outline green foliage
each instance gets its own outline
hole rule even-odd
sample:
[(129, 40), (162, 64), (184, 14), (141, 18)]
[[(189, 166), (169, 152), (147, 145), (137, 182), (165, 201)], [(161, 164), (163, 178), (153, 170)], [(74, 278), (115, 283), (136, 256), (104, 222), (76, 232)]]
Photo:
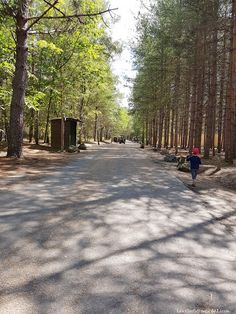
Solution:
[(0, 63), (0, 73), (1, 79), (3, 79), (12, 78), (14, 71), (14, 66), (13, 64), (6, 61), (4, 61)]
[[(172, 103), (175, 96), (176, 85), (176, 69), (181, 66), (182, 71), (181, 76), (186, 71), (194, 56), (193, 52), (194, 36), (190, 35), (194, 30), (194, 21), (197, 17), (198, 12), (194, 14), (193, 8), (183, 1), (177, 0), (153, 1), (150, 11), (145, 15), (140, 15), (137, 28), (138, 34), (138, 40), (133, 50), (136, 68), (138, 73), (134, 81), (132, 102), (135, 112), (140, 112), (140, 115), (143, 116), (157, 112), (160, 108), (164, 108)], [(194, 19), (189, 19), (191, 15)]]
[(61, 54), (63, 51), (62, 49), (58, 47), (52, 42), (48, 42), (45, 40), (38, 40), (37, 43), (38, 48), (41, 49), (47, 49), (47, 54), (53, 53), (57, 54)]
[(32, 95), (26, 96), (25, 101), (25, 105), (26, 103), (27, 108), (36, 110), (37, 112), (40, 108), (40, 105), (44, 99), (46, 95), (44, 93), (40, 92), (36, 92)]
[(3, 90), (0, 90), (0, 103), (3, 104), (1, 107), (1, 109), (4, 109), (4, 103), (5, 104), (9, 102), (10, 101), (11, 93), (11, 92), (5, 89), (1, 89)]
[(115, 123), (113, 131), (113, 135), (115, 136), (124, 135), (125, 137), (129, 136), (132, 132), (133, 130), (132, 117), (130, 116), (127, 108), (119, 107), (117, 107), (115, 113), (114, 120), (115, 118)]
[[(25, 125), (30, 126), (34, 121), (34, 112), (39, 112), (39, 126), (42, 136), (49, 118), (63, 115), (75, 117), (83, 121), (84, 132), (92, 137), (94, 125), (95, 113), (99, 120), (99, 127), (110, 130), (120, 123), (120, 129), (124, 130), (125, 121), (123, 114), (118, 114), (118, 96), (115, 89), (116, 79), (113, 75), (110, 66), (110, 60), (112, 55), (121, 51), (120, 45), (113, 42), (107, 33), (104, 21), (109, 24), (108, 18), (99, 16), (64, 19), (55, 19), (62, 16), (62, 11), (67, 15), (96, 13), (106, 8), (105, 0), (84, 0), (80, 1), (74, 0), (61, 0), (46, 13), (43, 18), (31, 28), (28, 38), (28, 64), (27, 68), (28, 78), (25, 100)], [(9, 108), (12, 91), (12, 79), (14, 71), (15, 55), (15, 43), (12, 35), (15, 31), (15, 22), (13, 17), (19, 9), (20, 1), (11, 0), (6, 3), (1, 1), (0, 8), (2, 15), (0, 22), (0, 85), (1, 89), (0, 96), (1, 108), (7, 109), (9, 116)], [(49, 8), (46, 2), (35, 0), (30, 2), (29, 17), (39, 16)], [(33, 20), (29, 20), (29, 26)], [(118, 122), (119, 118), (124, 122)], [(6, 31), (5, 25), (9, 26)]]
[[(13, 51), (14, 53), (15, 44), (11, 34), (9, 30), (12, 24), (10, 20), (2, 16), (0, 20), (0, 43), (1, 41), (0, 48), (0, 110), (3, 114), (7, 120), (9, 116), (9, 111), (12, 92), (12, 80), (15, 67), (14, 66), (14, 56)], [(1, 128), (4, 129), (4, 125), (0, 125)]]

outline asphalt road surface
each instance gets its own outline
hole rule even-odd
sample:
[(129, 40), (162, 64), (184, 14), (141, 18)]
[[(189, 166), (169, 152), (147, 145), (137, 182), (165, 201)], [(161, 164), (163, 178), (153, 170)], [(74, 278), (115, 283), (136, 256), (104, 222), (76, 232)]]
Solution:
[(195, 193), (188, 189), (177, 179), (159, 165), (150, 160), (136, 143), (106, 145), (81, 153), (78, 158), (62, 168), (54, 168), (51, 175), (32, 180), (24, 178), (0, 189), (0, 314), (8, 313), (13, 314), (61, 314), (152, 313), (162, 314), (183, 313), (236, 313), (236, 267), (235, 238), (220, 221), (235, 214), (235, 208), (216, 208), (207, 206)]

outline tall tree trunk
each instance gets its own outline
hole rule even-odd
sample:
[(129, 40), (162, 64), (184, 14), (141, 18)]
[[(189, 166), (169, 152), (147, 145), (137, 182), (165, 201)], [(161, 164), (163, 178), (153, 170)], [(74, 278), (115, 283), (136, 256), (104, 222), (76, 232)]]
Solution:
[(232, 15), (231, 38), (231, 55), (230, 60), (229, 79), (227, 95), (226, 107), (225, 116), (225, 160), (231, 162), (236, 156), (236, 146), (235, 142), (236, 138), (235, 112), (236, 112), (235, 104), (236, 96), (235, 98), (236, 88), (236, 0), (232, 0)]
[[(4, 110), (4, 104), (2, 99), (0, 99), (0, 141), (4, 140), (3, 139), (4, 133), (4, 118), (3, 120), (4, 112), (3, 114)], [(3, 86), (3, 80), (0, 76), (0, 87), (2, 90)]]
[(35, 110), (32, 108), (30, 110), (30, 119), (29, 134), (29, 143), (31, 143), (33, 139), (34, 123)]
[(103, 135), (104, 127), (101, 127), (100, 130), (100, 142), (104, 141), (103, 140)]
[(197, 109), (195, 113), (195, 120), (194, 141), (194, 146), (199, 148), (201, 152), (201, 148), (202, 129), (203, 117), (203, 105), (204, 99), (205, 67), (205, 58), (206, 50), (205, 46), (206, 36), (204, 31), (199, 32), (197, 47), (197, 64), (199, 64), (198, 68), (197, 69), (197, 82), (196, 107)]
[(210, 50), (210, 56), (209, 69), (210, 73), (209, 82), (209, 97), (207, 106), (206, 111), (206, 129), (204, 149), (204, 157), (209, 158), (209, 151), (211, 147), (214, 155), (214, 149), (215, 127), (215, 115), (216, 103), (217, 81), (217, 18), (218, 8), (216, 0), (213, 10), (213, 15), (214, 21), (213, 25), (214, 26), (212, 37), (211, 35), (212, 46)]
[(153, 147), (156, 147), (157, 143), (157, 122), (155, 117), (153, 120)]
[(48, 134), (49, 122), (50, 118), (50, 114), (52, 99), (53, 91), (51, 88), (50, 92), (48, 106), (47, 115), (46, 124), (44, 138), (44, 143), (48, 143), (48, 136), (49, 138)]
[(179, 153), (178, 152), (178, 139), (179, 125), (178, 127), (179, 121), (178, 122), (179, 118), (179, 113), (178, 111), (179, 109), (180, 108), (176, 107), (175, 114), (175, 131), (174, 140), (175, 154)]
[(187, 67), (190, 68), (186, 71), (185, 76), (185, 85), (186, 87), (184, 91), (185, 95), (184, 96), (183, 115), (183, 120), (182, 139), (182, 148), (186, 149), (187, 145), (189, 128), (189, 111), (190, 103), (190, 90), (191, 74), (191, 70), (190, 66)]
[(95, 114), (94, 125), (94, 141), (98, 140), (97, 139), (97, 132), (98, 126), (97, 128), (98, 120), (97, 108), (98, 109), (96, 106), (95, 110), (96, 110)]
[(171, 120), (170, 135), (170, 148), (173, 148), (174, 144), (174, 123), (175, 111), (173, 107), (173, 103), (172, 105), (171, 116)]
[(39, 111), (36, 111), (35, 116), (34, 131), (34, 136), (35, 144), (38, 145), (39, 145)]
[(145, 141), (146, 145), (149, 145), (149, 141), (148, 137), (149, 131), (148, 132), (149, 128), (148, 130), (149, 125), (148, 120), (148, 116), (146, 116), (145, 123)]
[[(83, 143), (82, 142), (82, 135), (84, 132), (83, 119), (83, 115), (84, 105), (85, 101), (84, 96), (82, 96), (79, 101), (79, 118), (80, 122), (79, 123), (80, 127), (79, 132), (79, 144)], [(84, 91), (85, 93), (85, 89), (84, 87)], [(94, 132), (96, 132), (95, 130)]]
[(8, 141), (9, 127), (9, 122), (6, 111), (5, 109), (3, 112), (4, 121), (5, 129), (5, 141)]
[(153, 119), (150, 118), (148, 123), (149, 125), (149, 145), (153, 146), (153, 130), (152, 125)]
[(223, 120), (223, 107), (224, 103), (225, 87), (225, 77), (226, 57), (226, 31), (224, 31), (223, 48), (223, 54), (221, 67), (220, 82), (220, 94), (218, 108), (218, 138), (217, 149), (218, 153), (221, 153), (222, 147), (222, 140)]
[(142, 125), (143, 123), (142, 130), (142, 143), (144, 146), (145, 140), (145, 119), (143, 116), (143, 121)]
[(170, 117), (170, 106), (168, 105), (167, 104), (165, 116), (165, 120), (164, 125), (165, 123), (164, 130), (164, 147), (167, 148), (168, 148), (169, 142), (169, 133)]
[(192, 151), (193, 145), (194, 136), (195, 122), (196, 103), (196, 75), (194, 75), (192, 90), (191, 102), (190, 115), (190, 124), (189, 135), (189, 139), (188, 143), (189, 151)]
[(164, 110), (162, 107), (159, 112), (159, 127), (158, 142), (158, 148), (161, 148), (162, 146), (163, 129), (164, 115)]
[(178, 151), (178, 143), (179, 125), (179, 114), (180, 96), (180, 56), (178, 56), (177, 66), (176, 70), (175, 85), (175, 108), (176, 106), (175, 113), (175, 133), (174, 140), (175, 152), (177, 155)]
[(28, 49), (27, 44), (27, 20), (28, 14), (29, 0), (22, 0), (21, 4), (16, 16), (16, 56), (15, 71), (13, 81), (13, 91), (11, 103), (10, 114), (10, 122), (8, 138), (8, 146), (7, 157), (16, 157), (20, 158), (22, 154), (23, 132), (23, 114), (25, 91), (27, 71), (26, 69), (27, 59), (27, 53)]

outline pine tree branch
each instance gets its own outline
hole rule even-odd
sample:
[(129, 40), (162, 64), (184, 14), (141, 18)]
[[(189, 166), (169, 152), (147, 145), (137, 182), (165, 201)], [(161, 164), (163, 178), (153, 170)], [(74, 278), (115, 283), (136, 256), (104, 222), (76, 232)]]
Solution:
[(45, 16), (58, 2), (58, 0), (55, 0), (40, 16), (32, 18), (27, 18), (27, 21), (32, 20), (34, 20), (28, 27), (26, 30), (26, 31), (30, 31), (28, 30), (31, 29), (33, 25), (34, 25), (39, 21), (44, 18), (45, 18)]
[(67, 30), (61, 30), (53, 29), (55, 30), (41, 31), (32, 31), (34, 30), (30, 31), (32, 30), (28, 31), (29, 36), (30, 35), (39, 35), (37, 34), (41, 35), (39, 34), (45, 35), (49, 35), (57, 33), (64, 33), (69, 31)]
[(39, 21), (39, 20), (44, 19), (68, 19), (86, 17), (92, 17), (102, 15), (106, 13), (111, 12), (118, 9), (118, 8), (109, 9), (102, 11), (93, 13), (75, 14), (71, 15), (55, 16), (45, 16), (45, 14), (58, 2), (56, 1), (40, 16), (38, 17), (31, 17), (27, 19), (28, 21), (33, 20), (34, 20), (30, 26), (29, 25), (28, 29), (32, 27), (32, 25), (33, 25)]
[(103, 16), (101, 16), (102, 19), (104, 24), (108, 29), (109, 27), (105, 20), (104, 20)]
[(57, 33), (72, 33), (74, 32), (76, 27), (71, 24), (70, 26), (69, 24), (69, 27), (57, 29), (58, 28), (47, 30), (49, 29), (43, 30), (29, 30), (28, 33), (30, 35), (36, 35), (40, 34), (45, 35), (50, 35), (50, 36)]
[[(65, 17), (66, 17), (65, 13), (63, 12), (55, 6), (55, 5), (54, 3), (53, 8), (60, 13)], [(50, 2), (46, 1), (48, 0), (43, 0), (44, 2), (50, 6), (51, 6)]]

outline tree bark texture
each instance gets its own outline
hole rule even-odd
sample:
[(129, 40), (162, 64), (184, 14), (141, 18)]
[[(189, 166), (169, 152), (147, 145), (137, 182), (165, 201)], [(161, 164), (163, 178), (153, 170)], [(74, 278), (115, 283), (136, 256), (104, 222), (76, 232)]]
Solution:
[(34, 136), (35, 144), (38, 145), (39, 145), (39, 111), (36, 111), (35, 114), (34, 129)]
[(34, 129), (34, 121), (35, 111), (32, 107), (30, 110), (30, 118), (29, 133), (29, 143), (31, 143), (33, 139)]
[(218, 35), (217, 24), (218, 5), (217, 1), (210, 7), (212, 14), (212, 19), (213, 17), (211, 36), (210, 35), (211, 42), (211, 46), (209, 50), (210, 54), (209, 59), (209, 93), (207, 106), (206, 111), (206, 129), (204, 149), (204, 157), (209, 157), (209, 151), (211, 147), (214, 155), (214, 150), (215, 128), (215, 110), (216, 106), (217, 78), (217, 33)]
[(94, 126), (94, 134), (93, 138), (94, 136), (94, 141), (98, 140), (97, 139), (97, 123), (98, 117), (97, 113), (95, 113)]
[(194, 138), (195, 123), (196, 107), (196, 103), (197, 85), (197, 73), (196, 68), (197, 70), (196, 55), (195, 58), (195, 62), (193, 70), (194, 70), (194, 73), (192, 81), (192, 88), (191, 99), (190, 116), (190, 120), (189, 139), (188, 143), (189, 151), (192, 151)]
[(203, 103), (204, 99), (205, 67), (205, 45), (206, 37), (204, 33), (204, 31), (199, 32), (197, 46), (197, 64), (199, 65), (197, 69), (197, 76), (196, 97), (196, 107), (197, 109), (195, 113), (194, 142), (194, 146), (199, 148), (201, 152), (201, 148), (202, 129), (203, 119)]
[(26, 71), (27, 59), (27, 53), (28, 49), (27, 44), (27, 20), (28, 14), (29, 0), (22, 0), (21, 5), (18, 11), (16, 18), (16, 52), (15, 71), (13, 79), (13, 91), (10, 110), (10, 121), (8, 139), (8, 147), (7, 156), (20, 158), (22, 154), (23, 132), (23, 114), (26, 83), (27, 69)]
[(236, 146), (235, 142), (236, 138), (236, 128), (235, 121), (236, 123), (235, 115), (236, 111), (235, 104), (236, 96), (235, 98), (236, 86), (236, 0), (232, 0), (232, 24), (231, 47), (230, 67), (229, 72), (229, 81), (227, 95), (227, 100), (225, 116), (225, 160), (231, 163), (236, 156)]
[(169, 134), (170, 118), (170, 109), (169, 105), (167, 105), (166, 110), (164, 122), (165, 126), (164, 127), (164, 147), (167, 148), (168, 148), (169, 142)]
[(158, 140), (158, 148), (161, 148), (162, 146), (163, 131), (164, 117), (164, 110), (162, 107), (159, 111), (159, 125)]
[(51, 88), (50, 92), (48, 105), (47, 112), (47, 116), (45, 130), (44, 139), (44, 143), (48, 143), (48, 138), (49, 138), (48, 134), (49, 124), (50, 119), (50, 115), (52, 100), (53, 91)]
[(178, 60), (177, 64), (175, 82), (175, 93), (174, 91), (175, 97), (174, 96), (175, 101), (175, 105), (174, 103), (175, 109), (175, 114), (174, 118), (175, 122), (175, 131), (174, 140), (175, 152), (177, 155), (178, 151), (178, 142), (179, 124), (179, 112), (180, 96), (179, 97), (180, 91), (179, 92), (180, 86), (180, 58), (178, 55)]
[(225, 91), (225, 76), (226, 72), (225, 68), (226, 64), (226, 31), (224, 31), (223, 48), (223, 55), (221, 63), (220, 84), (220, 93), (218, 107), (218, 130), (217, 149), (218, 153), (221, 153), (222, 147), (222, 140), (223, 120), (224, 107)]

